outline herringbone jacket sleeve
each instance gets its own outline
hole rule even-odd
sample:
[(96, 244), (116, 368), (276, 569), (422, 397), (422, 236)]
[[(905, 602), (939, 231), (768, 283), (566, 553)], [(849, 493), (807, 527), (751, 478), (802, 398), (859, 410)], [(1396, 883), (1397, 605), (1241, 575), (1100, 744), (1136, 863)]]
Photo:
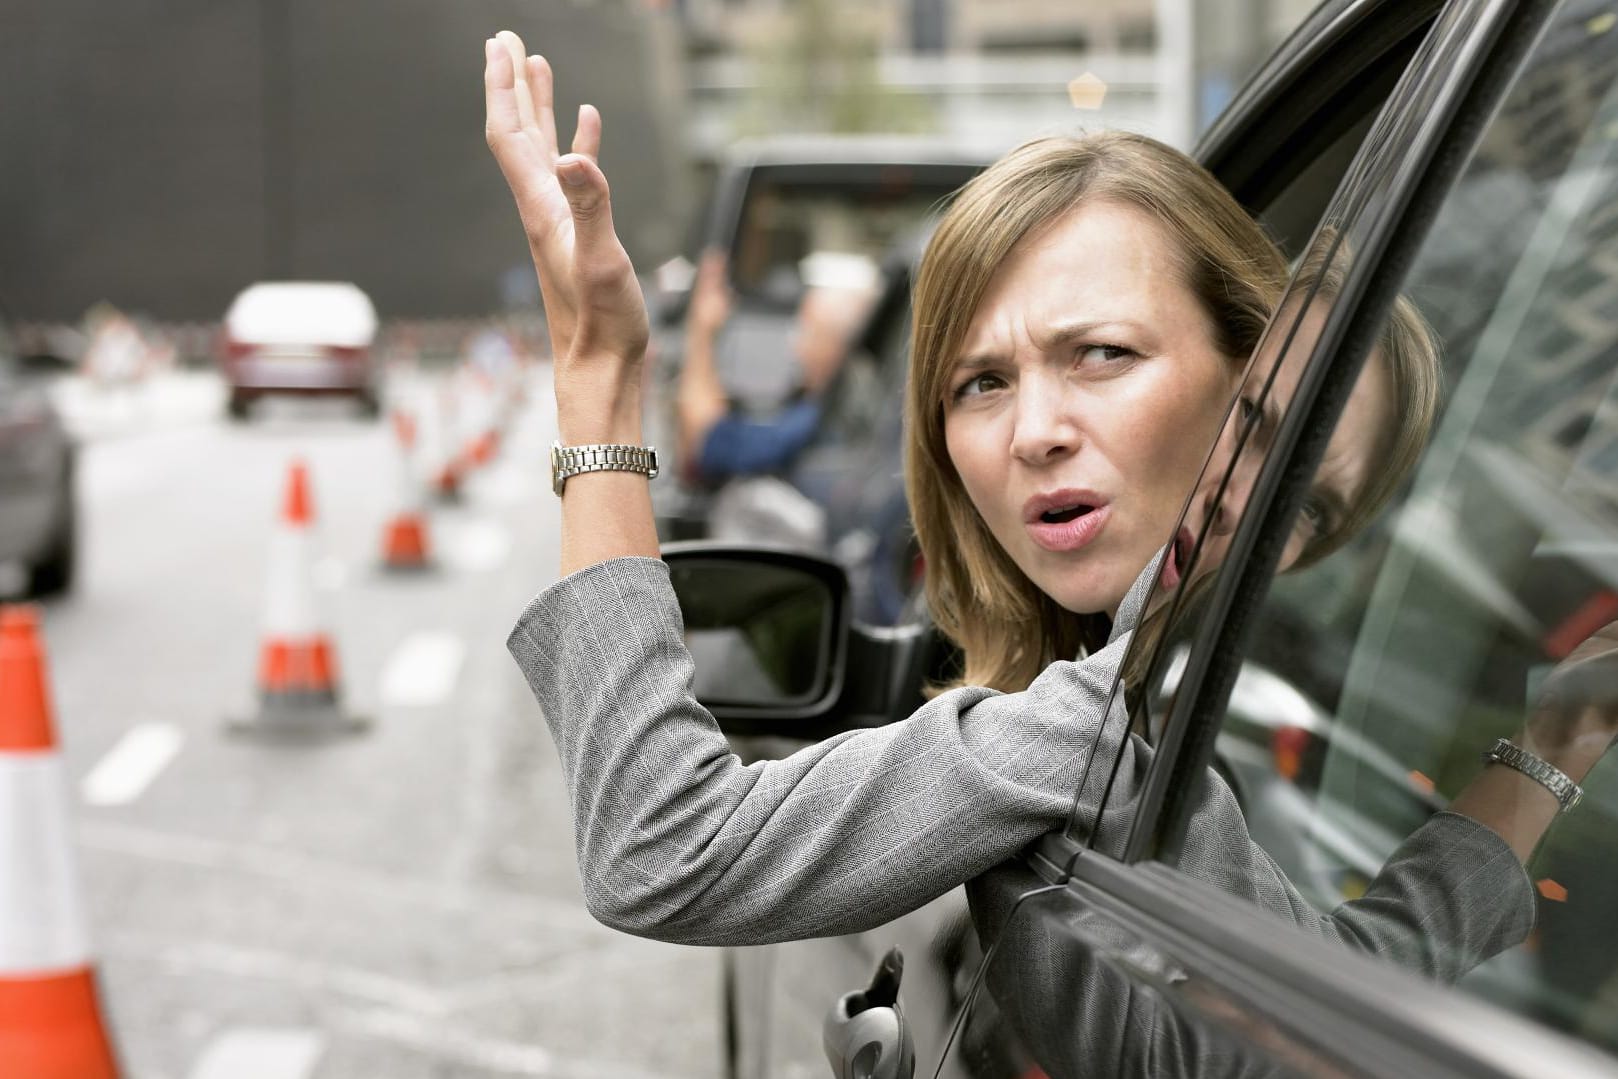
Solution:
[[(1105, 854), (1120, 849), (1153, 753), (1133, 734), (1114, 682), (1153, 575), (1148, 568), (1125, 599), (1108, 646), (1081, 661), (1052, 663), (1025, 691), (1008, 695), (969, 686), (940, 695), (904, 721), (829, 738), (779, 760), (743, 765), (691, 691), (692, 667), (666, 565), (656, 559), (617, 559), (582, 570), (541, 593), (525, 610), (507, 641), (553, 731), (572, 800), (578, 865), (586, 904), (599, 920), (627, 932), (687, 944), (752, 944), (860, 931), (885, 923), (1002, 864), (1044, 833), (1070, 825)], [(1523, 937), (1532, 923), (1533, 895), (1526, 875), (1502, 839), (1466, 818), (1440, 813), (1399, 850), (1362, 899), (1323, 913), (1314, 909), (1248, 834), (1240, 806), (1212, 771), (1203, 778), (1180, 870), (1272, 910), (1309, 931), (1449, 980)]]
[(1024, 693), (1005, 695), (971, 687), (944, 693), (901, 723), (836, 736), (780, 760), (743, 765), (691, 690), (692, 661), (683, 644), (680, 614), (662, 561), (621, 558), (585, 569), (541, 593), (522, 614), (507, 643), (547, 717), (569, 783), (581, 880), (587, 906), (604, 923), (636, 934), (689, 944), (749, 944), (857, 931), (883, 924), (1003, 861), (1043, 833), (1063, 824), (1104, 715), (1127, 633), (1083, 663), (1056, 663)]

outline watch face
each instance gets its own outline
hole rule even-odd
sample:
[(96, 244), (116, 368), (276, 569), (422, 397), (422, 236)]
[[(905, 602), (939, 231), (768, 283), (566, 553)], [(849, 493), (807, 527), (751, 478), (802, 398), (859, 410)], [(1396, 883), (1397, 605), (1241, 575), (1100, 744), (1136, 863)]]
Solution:
[(554, 441), (551, 450), (551, 465), (553, 492), (558, 496), (562, 494), (563, 488), (565, 482), (560, 473), (562, 453), (562, 447), (559, 441)]

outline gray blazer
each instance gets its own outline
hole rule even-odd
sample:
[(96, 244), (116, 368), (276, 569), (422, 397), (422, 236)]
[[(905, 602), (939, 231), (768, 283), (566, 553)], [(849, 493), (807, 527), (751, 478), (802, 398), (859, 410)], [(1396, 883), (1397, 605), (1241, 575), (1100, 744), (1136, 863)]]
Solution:
[[(1108, 645), (1081, 661), (1052, 663), (1025, 692), (1006, 694), (971, 686), (942, 694), (900, 723), (831, 737), (780, 760), (743, 765), (691, 691), (692, 667), (666, 565), (657, 559), (627, 558), (596, 564), (545, 589), (523, 612), (507, 641), (550, 725), (570, 788), (583, 897), (598, 920), (627, 932), (686, 944), (743, 945), (863, 931), (898, 917), (969, 880), (987, 895), (1006, 862), (1037, 837), (1068, 824), (1109, 854), (1121, 849), (1129, 802), (1144, 780), (1151, 748), (1133, 735), (1112, 686), (1153, 577), (1148, 568), (1125, 599)], [(1256, 844), (1228, 787), (1210, 773), (1179, 869), (1251, 900), (1314, 932), (1390, 956), (1434, 976), (1452, 980), (1482, 959), (1522, 940), (1532, 926), (1534, 903), (1529, 877), (1500, 837), (1466, 817), (1440, 812), (1406, 842), (1362, 898), (1325, 915), (1314, 910)], [(1124, 753), (1105, 820), (1096, 831), (1106, 769), (1122, 738)], [(1097, 753), (1102, 759), (1074, 804), (1085, 765)]]

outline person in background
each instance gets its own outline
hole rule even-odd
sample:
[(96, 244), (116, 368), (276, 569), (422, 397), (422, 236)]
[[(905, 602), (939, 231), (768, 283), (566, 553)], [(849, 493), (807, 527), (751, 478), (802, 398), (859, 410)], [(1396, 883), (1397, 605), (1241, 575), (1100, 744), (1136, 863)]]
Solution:
[(878, 292), (876, 267), (864, 257), (827, 252), (807, 256), (800, 267), (805, 289), (797, 310), (791, 357), (748, 357), (748, 362), (793, 362), (799, 373), (798, 393), (771, 415), (751, 415), (736, 407), (722, 383), (717, 360), (718, 339), (734, 308), (723, 252), (705, 252), (698, 269), (686, 322), (685, 354), (676, 392), (677, 432), (676, 455), (681, 476), (688, 482), (715, 485), (734, 477), (781, 473), (813, 438), (821, 423), (823, 394), (846, 358), (853, 338), (868, 317)]

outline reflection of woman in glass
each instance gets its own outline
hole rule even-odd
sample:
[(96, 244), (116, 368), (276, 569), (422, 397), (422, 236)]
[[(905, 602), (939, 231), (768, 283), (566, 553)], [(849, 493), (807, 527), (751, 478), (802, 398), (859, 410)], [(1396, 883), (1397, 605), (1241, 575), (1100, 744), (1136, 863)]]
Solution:
[[(944, 692), (902, 723), (835, 737), (779, 761), (742, 766), (688, 688), (692, 672), (657, 542), (645, 479), (630, 472), (599, 472), (569, 482), (563, 500), (562, 579), (530, 603), (508, 641), (550, 722), (572, 789), (583, 892), (597, 917), (627, 931), (685, 943), (753, 943), (862, 930), (895, 918), (971, 878), (989, 882), (1026, 843), (1066, 824), (1089, 759), (1111, 760), (1128, 724), (1110, 689), (1159, 567), (1166, 592), (1183, 584), (1185, 543), (1176, 541), (1156, 563), (1287, 277), (1281, 255), (1227, 193), (1188, 158), (1148, 139), (1116, 134), (1031, 144), (990, 169), (953, 203), (918, 276), (909, 478), (933, 601), (981, 684)], [(630, 264), (613, 231), (605, 178), (595, 163), (601, 119), (583, 108), (572, 155), (557, 156), (549, 67), (505, 34), (487, 49), (488, 139), (519, 204), (540, 277), (554, 346), (561, 443), (640, 443), (645, 312)], [(1196, 837), (1217, 881), (1328, 937), (1394, 953), (1434, 975), (1452, 977), (1527, 933), (1533, 894), (1518, 859), (1496, 833), (1468, 816), (1441, 812), (1407, 843), (1363, 899), (1326, 916), (1315, 912), (1251, 840), (1230, 791), (1210, 776)], [(1436, 359), (1417, 321), (1415, 355), (1385, 334), (1379, 362), (1390, 379), (1361, 379), (1375, 460), (1364, 475), (1390, 472), (1395, 417), (1424, 433), (1435, 401)], [(1376, 486), (1327, 477), (1324, 495), (1353, 512)], [(1085, 789), (1074, 822), (1081, 834), (1097, 827), (1099, 795)], [(1139, 772), (1128, 767), (1112, 797), (1126, 797)], [(1425, 415), (1399, 416), (1411, 400), (1427, 400)], [(1304, 526), (1326, 536), (1332, 525), (1311, 517)]]

